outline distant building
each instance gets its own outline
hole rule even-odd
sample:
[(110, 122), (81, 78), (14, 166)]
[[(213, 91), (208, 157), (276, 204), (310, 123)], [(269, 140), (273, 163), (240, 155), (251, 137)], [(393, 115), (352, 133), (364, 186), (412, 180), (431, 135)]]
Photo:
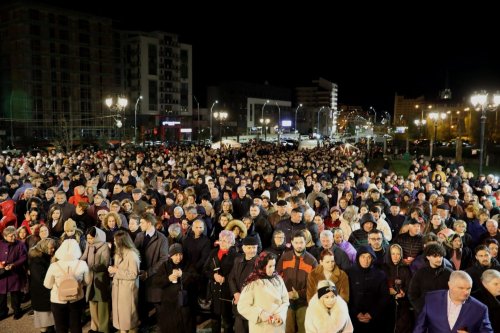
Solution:
[[(179, 43), (177, 35), (159, 32), (150, 33), (118, 31), (114, 29), (112, 19), (27, 1), (18, 1), (0, 6), (0, 105), (2, 128), (0, 132), (1, 145), (26, 143), (33, 145), (45, 139), (51, 141), (70, 140), (76, 143), (87, 142), (91, 140), (128, 139), (133, 137), (135, 122), (135, 108), (137, 99), (141, 94), (144, 99), (137, 104), (139, 133), (156, 132), (156, 137), (167, 131), (160, 126), (163, 120), (170, 118), (181, 121), (181, 125), (172, 131), (172, 138), (181, 139), (181, 128), (191, 129), (192, 103), (192, 85), (191, 46)], [(103, 101), (110, 96), (121, 96), (128, 99), (128, 104), (122, 114), (111, 111)], [(118, 128), (118, 119), (123, 126)]]

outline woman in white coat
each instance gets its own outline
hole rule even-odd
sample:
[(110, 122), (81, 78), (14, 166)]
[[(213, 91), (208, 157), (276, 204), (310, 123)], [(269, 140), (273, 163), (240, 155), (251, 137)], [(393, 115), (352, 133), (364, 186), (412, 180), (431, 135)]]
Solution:
[(317, 292), (311, 299), (306, 312), (305, 321), (305, 327), (306, 333), (349, 333), (353, 332), (353, 326), (349, 314), (347, 303), (339, 296), (334, 283), (328, 280), (323, 280), (318, 283)]
[(272, 333), (285, 332), (285, 323), (287, 311), (289, 304), (289, 299), (287, 290), (283, 280), (275, 271), (276, 257), (273, 253), (262, 252), (257, 259), (255, 263), (255, 269), (247, 279), (244, 287), (241, 293), (237, 306), (239, 313), (249, 321), (249, 333), (255, 333), (268, 332)]
[(55, 253), (55, 257), (57, 261), (52, 263), (48, 269), (43, 283), (46, 288), (51, 290), (50, 296), (51, 308), (54, 317), (56, 330), (57, 333), (67, 332), (78, 333), (82, 333), (81, 315), (85, 304), (83, 290), (81, 287), (76, 299), (71, 301), (61, 301), (59, 298), (59, 285), (66, 277), (69, 271), (81, 285), (88, 285), (90, 282), (89, 268), (86, 262), (79, 260), (82, 254), (78, 242), (74, 239), (66, 239)]
[(140, 261), (139, 257), (139, 253), (127, 232), (120, 230), (114, 234), (114, 242), (115, 248), (114, 265), (108, 267), (108, 271), (113, 278), (112, 287), (112, 312), (113, 326), (121, 332), (135, 332), (139, 324), (139, 320), (137, 311), (139, 282), (138, 277)]

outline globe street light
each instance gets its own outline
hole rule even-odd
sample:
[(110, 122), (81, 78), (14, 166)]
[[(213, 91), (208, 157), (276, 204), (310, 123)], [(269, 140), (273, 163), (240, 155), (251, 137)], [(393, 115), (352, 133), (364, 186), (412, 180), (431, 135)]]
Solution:
[(196, 97), (196, 96), (193, 95), (193, 97), (195, 101), (197, 104), (197, 139), (198, 145), (200, 142), (200, 118), (199, 107), (199, 103)]
[(429, 119), (433, 120), (434, 128), (434, 139), (430, 146), (430, 158), (432, 158), (433, 154), (437, 147), (436, 142), (437, 138), (437, 134), (438, 120), (440, 119), (444, 120), (447, 116), (446, 113), (442, 113), (434, 112), (429, 114)]
[(139, 101), (143, 99), (143, 97), (142, 95), (138, 97), (135, 104), (134, 113), (134, 145), (137, 141), (137, 109)]
[(226, 112), (222, 112), (215, 112), (214, 114), (214, 118), (219, 121), (219, 127), (221, 147), (222, 147), (222, 122), (226, 120), (228, 117), (228, 113)]
[(500, 94), (498, 93), (493, 94), (492, 100), (488, 101), (488, 93), (484, 91), (478, 93), (474, 93), (471, 97), (471, 104), (475, 107), (476, 111), (481, 111), (481, 121), (480, 144), (480, 157), (479, 174), (483, 173), (484, 147), (485, 126), (486, 122), (486, 110), (495, 111), (500, 103)]
[[(117, 98), (109, 97), (105, 99), (105, 103), (110, 110), (111, 111), (116, 112), (116, 116), (113, 116), (116, 126), (118, 129), (122, 128), (123, 123), (122, 122), (121, 117), (122, 117), (120, 113), (124, 111), (128, 104), (128, 99), (124, 97), (118, 96)], [(121, 132), (122, 131), (118, 130), (119, 134), (120, 144), (121, 147)]]
[(213, 109), (216, 103), (217, 104), (218, 104), (218, 100), (215, 100), (212, 105), (210, 109), (210, 143), (212, 143), (212, 121), (213, 113)]
[[(264, 119), (264, 108), (266, 105), (267, 104), (271, 101), (267, 100), (266, 101), (263, 105), (261, 109), (261, 122), (262, 124), (262, 119)], [(261, 134), (262, 136), (262, 132), (263, 130), (261, 126), (261, 128)]]
[(426, 125), (426, 121), (425, 119), (421, 120), (419, 119), (415, 119), (414, 121), (415, 125), (419, 128), (419, 138), (422, 138), (422, 127)]
[(270, 122), (270, 119), (268, 118), (265, 119), (263, 118), (260, 119), (261, 127), (261, 131), (263, 127), (264, 128), (264, 132), (265, 140), (263, 141), (267, 141), (267, 127)]
[[(304, 104), (299, 104), (296, 109), (295, 112), (295, 120), (294, 124), (295, 128), (295, 132), (298, 133), (297, 126), (297, 115), (298, 109), (302, 107), (303, 105)], [(300, 135), (299, 136), (300, 138)]]

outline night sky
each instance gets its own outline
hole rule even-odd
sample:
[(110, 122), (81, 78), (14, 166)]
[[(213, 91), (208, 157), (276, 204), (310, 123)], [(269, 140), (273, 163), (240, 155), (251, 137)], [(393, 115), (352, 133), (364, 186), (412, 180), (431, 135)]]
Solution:
[(395, 92), (410, 97), (424, 95), (430, 99), (437, 98), (439, 90), (445, 87), (447, 77), (455, 99), (461, 100), (477, 89), (500, 90), (500, 53), (496, 52), (499, 28), (494, 26), (496, 19), (488, 19), (488, 8), (482, 8), (476, 13), (473, 8), (453, 8), (453, 15), (448, 8), (428, 8), (400, 11), (404, 15), (393, 15), (399, 8), (380, 8), (378, 4), (353, 4), (362, 8), (339, 12), (335, 2), (315, 5), (304, 3), (299, 7), (276, 8), (272, 2), (242, 2), (198, 4), (186, 0), (181, 3), (165, 2), (162, 6), (172, 6), (172, 11), (161, 11), (150, 1), (139, 1), (132, 7), (125, 7), (121, 1), (115, 6), (101, 7), (47, 0), (51, 3), (116, 19), (118, 28), (149, 31), (158, 30), (179, 33), (181, 42), (193, 44), (194, 95), (201, 96), (200, 102), (204, 101), (206, 86), (229, 80), (236, 80), (290, 87), (307, 85), (321, 76), (339, 85), (339, 103), (369, 107), (392, 112)]

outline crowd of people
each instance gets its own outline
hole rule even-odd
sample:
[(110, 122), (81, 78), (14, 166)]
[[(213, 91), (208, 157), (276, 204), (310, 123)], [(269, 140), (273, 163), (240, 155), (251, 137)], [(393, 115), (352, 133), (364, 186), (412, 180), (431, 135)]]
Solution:
[(87, 308), (90, 315), (90, 333), (146, 330), (156, 324), (161, 332), (195, 332), (197, 322), (209, 316), (213, 332), (434, 332), (500, 332), (500, 264), (498, 260), (500, 197), (498, 179), (491, 175), (473, 175), (452, 159), (414, 159), (407, 175), (395, 174), (386, 162), (381, 170), (369, 170), (363, 163), (365, 151), (343, 147), (322, 147), (305, 151), (256, 143), (222, 151), (195, 146), (189, 147), (150, 148), (144, 151), (116, 150), (26, 154), (20, 157), (0, 156), (0, 321), (8, 316), (7, 294), (15, 321), (23, 316), (21, 304), (31, 300), (34, 327), (42, 332), (80, 332)]

